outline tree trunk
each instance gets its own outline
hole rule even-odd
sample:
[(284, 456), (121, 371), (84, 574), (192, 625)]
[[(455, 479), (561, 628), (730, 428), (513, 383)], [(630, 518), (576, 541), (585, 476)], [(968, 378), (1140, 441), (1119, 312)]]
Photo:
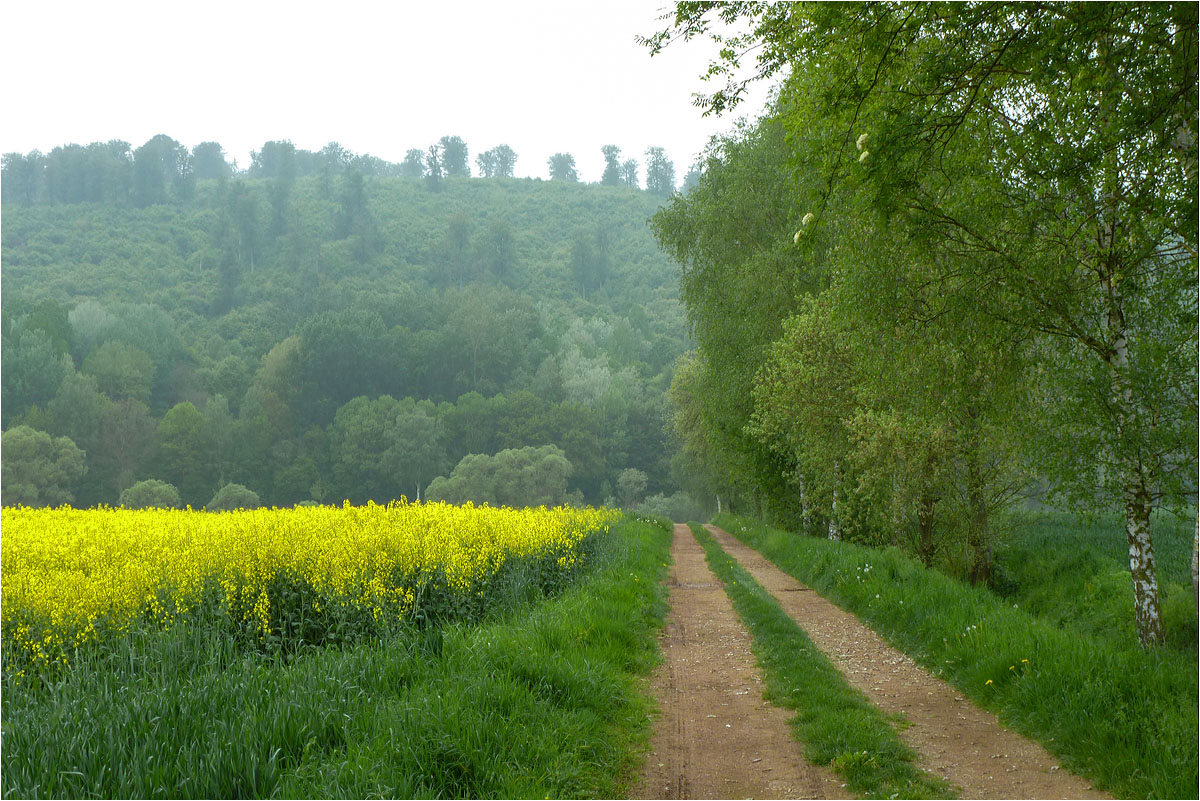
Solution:
[(840, 466), (835, 463), (834, 472), (834, 476), (835, 480), (832, 495), (829, 520), (828, 521), (828, 539), (834, 541), (842, 541), (842, 533), (838, 521), (838, 485), (840, 482)]
[(827, 535), (829, 540), (838, 541), (842, 541), (842, 532), (837, 521), (837, 492), (835, 490), (831, 508), (831, 513), (828, 522)]
[(983, 473), (980, 463), (978, 449), (978, 414), (976, 408), (968, 408), (968, 422), (969, 428), (966, 458), (967, 474), (968, 524), (967, 537), (972, 560), (967, 577), (973, 585), (980, 586), (986, 584), (990, 579), (993, 561), (990, 534), (988, 530), (989, 513), (987, 508)]
[(930, 495), (926, 495), (921, 499), (917, 515), (918, 529), (917, 556), (926, 567), (932, 567), (935, 552), (934, 531), (935, 512), (937, 499)]
[(1152, 544), (1149, 520), (1151, 508), (1150, 498), (1144, 487), (1140, 486), (1126, 492), (1126, 528), (1129, 545), (1130, 565), (1134, 591), (1135, 615), (1139, 640), (1144, 648), (1164, 643), (1164, 632), (1160, 611), (1156, 565)]
[(976, 485), (969, 488), (969, 501), (970, 507), (968, 527), (968, 542), (972, 556), (972, 562), (969, 571), (969, 580), (973, 585), (980, 586), (987, 584), (990, 580), (993, 563), (993, 556), (988, 528), (989, 517), (981, 486)]
[(802, 529), (805, 533), (809, 533), (812, 525), (811, 512), (808, 502), (805, 485), (802, 477), (798, 477), (798, 491), (801, 510), (801, 523)]
[(1149, 522), (1152, 500), (1148, 487), (1146, 471), (1131, 444), (1138, 422), (1131, 383), (1127, 333), (1119, 279), (1110, 270), (1107, 279), (1108, 319), (1111, 347), (1108, 359), (1111, 387), (1110, 401), (1117, 420), (1116, 446), (1121, 456), (1122, 479), (1131, 574), (1133, 585), (1138, 639), (1144, 647), (1164, 643), (1164, 634), (1160, 611), (1158, 582)]

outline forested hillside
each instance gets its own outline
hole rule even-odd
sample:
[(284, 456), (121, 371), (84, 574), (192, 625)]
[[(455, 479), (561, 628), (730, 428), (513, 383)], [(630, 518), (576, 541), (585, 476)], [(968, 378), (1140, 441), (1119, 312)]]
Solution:
[(232, 170), (212, 142), (188, 151), (164, 136), (134, 150), (118, 142), (5, 157), (3, 183), (3, 402), (5, 503), (89, 505), (133, 500), (171, 484), (184, 504), (205, 505), (228, 483), (243, 485), (267, 505), (414, 498), (466, 456), (529, 448), (536, 460), (498, 459), (495, 464), (542, 472), (542, 484), (563, 488), (550, 500), (588, 502), (672, 492), (663, 409), (675, 359), (686, 349), (687, 332), (677, 296), (677, 269), (660, 253), (646, 223), (665, 196), (618, 180), (612, 186), (579, 184), (564, 153), (554, 181), (514, 179), (504, 151), (483, 153), (475, 179), (462, 169), (467, 147), (456, 136), (398, 166), (344, 153), (332, 145), (318, 155), (268, 142), (245, 173)]

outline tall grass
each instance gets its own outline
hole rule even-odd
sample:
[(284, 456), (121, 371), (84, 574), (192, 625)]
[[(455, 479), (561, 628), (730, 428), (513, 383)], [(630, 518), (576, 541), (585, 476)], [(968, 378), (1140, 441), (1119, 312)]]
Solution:
[[(1136, 643), (1134, 603), (1123, 520), (1112, 514), (1087, 518), (1061, 512), (1045, 511), (1013, 513), (1002, 526), (1010, 532), (997, 549), (994, 590), (1029, 612), (1062, 626), (1128, 646)], [(1165, 514), (1155, 515), (1152, 525), (1167, 643), (1172, 648), (1194, 652), (1197, 646), (1197, 610), (1190, 577), (1194, 521)]]
[(915, 767), (915, 753), (901, 740), (886, 715), (846, 681), (838, 670), (769, 594), (699, 525), (691, 526), (706, 553), (708, 564), (724, 585), (732, 603), (752, 634), (754, 651), (765, 672), (768, 700), (797, 712), (791, 723), (797, 739), (805, 744), (805, 756), (815, 764), (828, 765), (845, 778), (850, 789), (868, 798), (954, 798), (952, 788), (944, 781)]
[(1074, 771), (1122, 797), (1195, 798), (1200, 780), (1197, 757), (1200, 735), (1197, 653), (1164, 648), (1147, 650), (1063, 628), (1039, 618), (984, 589), (970, 587), (920, 565), (895, 549), (879, 550), (791, 534), (725, 514), (715, 522), (764, 555), (782, 569), (861, 618), (884, 637), (983, 706), (996, 712), (1007, 724), (1042, 743)]
[(111, 650), (83, 655), (50, 685), (38, 688), (5, 679), (2, 763), (3, 796), (206, 797), (369, 797), (615, 797), (623, 794), (648, 733), (648, 705), (638, 688), (657, 658), (656, 631), (665, 612), (664, 576), (670, 538), (660, 527), (627, 519), (598, 542), (593, 567), (558, 595), (536, 603), (522, 597), (508, 612), (475, 624), (457, 623), (400, 630), (386, 639), (301, 651), (289, 658), (243, 647), (217, 627), (179, 626), (166, 631), (145, 627)]

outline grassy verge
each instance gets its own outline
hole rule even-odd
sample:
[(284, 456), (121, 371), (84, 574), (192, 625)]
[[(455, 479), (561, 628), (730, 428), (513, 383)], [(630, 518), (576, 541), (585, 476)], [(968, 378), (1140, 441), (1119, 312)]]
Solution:
[(1197, 656), (1165, 647), (1148, 651), (1061, 628), (1032, 615), (988, 591), (967, 586), (921, 566), (894, 549), (880, 550), (789, 534), (746, 519), (720, 515), (717, 524), (763, 554), (783, 570), (855, 614), (895, 645), (960, 689), (979, 704), (998, 713), (1007, 724), (1042, 743), (1073, 770), (1119, 796), (1147, 798), (1192, 798), (1200, 781), (1197, 758), (1200, 727)]
[(856, 793), (871, 798), (954, 798), (951, 786), (914, 766), (915, 754), (901, 741), (887, 716), (847, 683), (845, 679), (778, 604), (700, 525), (691, 525), (706, 553), (709, 565), (723, 583), (735, 607), (753, 636), (753, 647), (766, 678), (768, 699), (777, 705), (798, 711), (791, 722), (797, 739), (804, 743), (806, 757), (815, 764), (829, 765), (847, 780), (847, 786)]
[(74, 664), (51, 686), (36, 688), (5, 682), (2, 761), (3, 796), (136, 797), (445, 797), (617, 797), (624, 792), (648, 735), (647, 702), (640, 693), (641, 679), (657, 660), (656, 631), (665, 612), (664, 570), (671, 538), (658, 526), (628, 519), (599, 544), (596, 565), (586, 576), (551, 599), (522, 605), (496, 620), (399, 632), (386, 640), (305, 651), (288, 660), (242, 648), (225, 633), (196, 626), (142, 633), (120, 650)]

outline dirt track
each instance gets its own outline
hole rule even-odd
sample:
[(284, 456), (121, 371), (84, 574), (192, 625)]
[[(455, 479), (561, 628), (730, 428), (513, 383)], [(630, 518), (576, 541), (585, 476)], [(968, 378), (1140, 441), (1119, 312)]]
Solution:
[(662, 641), (665, 660), (652, 681), (662, 712), (655, 724), (652, 747), (642, 779), (633, 792), (633, 798), (849, 798), (836, 774), (825, 768), (811, 765), (802, 758), (802, 746), (789, 733), (790, 712), (767, 704), (762, 697), (762, 679), (750, 647), (751, 637), (736, 614), (718, 579), (708, 568), (701, 547), (686, 525), (675, 525), (672, 551), (674, 562), (669, 576), (670, 608)]
[[(653, 684), (662, 709), (645, 771), (634, 798), (848, 797), (835, 773), (804, 761), (801, 745), (791, 738), (786, 722), (792, 713), (773, 707), (762, 699), (761, 679), (750, 648), (750, 638), (717, 580), (706, 565), (702, 549), (686, 526), (676, 525), (672, 550), (675, 561), (669, 580), (671, 608), (663, 638), (664, 661)], [(1039, 745), (1004, 728), (994, 716), (975, 707), (949, 685), (933, 677), (850, 615), (774, 567), (762, 556), (714, 526), (705, 527), (780, 604), (856, 688), (887, 713), (903, 715), (911, 724), (900, 735), (918, 754), (918, 764), (959, 787), (962, 798), (1109, 798), (1082, 779), (1060, 769), (1055, 758)]]

